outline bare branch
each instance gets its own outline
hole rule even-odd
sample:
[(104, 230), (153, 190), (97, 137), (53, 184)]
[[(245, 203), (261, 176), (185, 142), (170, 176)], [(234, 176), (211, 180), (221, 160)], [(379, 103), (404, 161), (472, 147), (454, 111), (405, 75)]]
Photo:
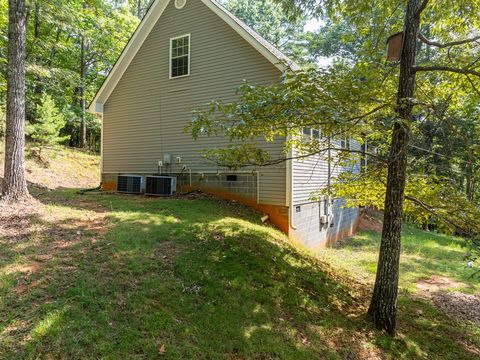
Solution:
[(458, 68), (446, 66), (414, 66), (413, 69), (416, 72), (438, 71), (456, 73), (466, 75), (473, 75), (479, 77), (480, 77), (480, 72), (466, 68)]
[(428, 45), (433, 46), (440, 48), (449, 48), (454, 46), (463, 45), (468, 43), (475, 42), (480, 40), (480, 36), (476, 36), (472, 38), (455, 41), (450, 42), (446, 43), (441, 43), (431, 40), (427, 39), (423, 34), (419, 33), (418, 36), (419, 40)]

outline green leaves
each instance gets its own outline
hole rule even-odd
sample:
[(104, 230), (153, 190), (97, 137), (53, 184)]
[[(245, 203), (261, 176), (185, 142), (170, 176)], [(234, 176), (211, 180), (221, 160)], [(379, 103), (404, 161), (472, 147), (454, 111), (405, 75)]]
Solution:
[[(236, 166), (245, 166), (252, 163), (244, 161), (250, 156), (245, 156), (245, 152), (251, 152), (251, 158), (265, 161), (266, 157), (258, 155), (261, 147), (261, 140), (268, 142), (280, 139), (286, 142), (285, 155), (294, 148), (301, 154), (324, 152), (331, 144), (320, 140), (318, 136), (302, 136), (304, 128), (315, 129), (321, 133), (323, 139), (353, 138), (361, 142), (366, 131), (372, 129), (372, 124), (378, 125), (377, 118), (392, 116), (394, 105), (388, 102), (389, 98), (380, 99), (381, 93), (372, 85), (376, 81), (362, 76), (351, 76), (350, 70), (341, 64), (326, 71), (316, 71), (312, 69), (285, 74), (283, 81), (277, 84), (266, 86), (253, 86), (246, 82), (238, 89), (239, 100), (231, 103), (211, 102), (203, 108), (194, 111), (193, 118), (187, 129), (195, 139), (201, 136), (226, 136), (234, 144), (250, 144), (243, 152), (235, 151), (230, 156), (237, 157)], [(226, 158), (226, 149), (210, 149), (208, 153), (210, 158)], [(368, 134), (373, 138), (382, 136), (376, 134), (384, 129), (380, 128)]]
[(36, 114), (36, 122), (27, 124), (26, 133), (33, 139), (43, 145), (56, 145), (69, 139), (71, 135), (61, 136), (59, 135), (60, 131), (64, 128), (67, 122), (65, 118), (57, 108), (53, 99), (48, 94), (43, 94), (41, 104), (37, 105)]

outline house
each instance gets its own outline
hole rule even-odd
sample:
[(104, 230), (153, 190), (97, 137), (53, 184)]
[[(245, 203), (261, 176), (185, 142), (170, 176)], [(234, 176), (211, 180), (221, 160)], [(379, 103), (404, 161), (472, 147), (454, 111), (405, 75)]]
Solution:
[[(236, 99), (236, 90), (246, 78), (251, 84), (270, 84), (279, 81), (283, 71), (297, 68), (296, 64), (238, 19), (213, 0), (155, 0), (89, 107), (89, 111), (102, 117), (101, 177), (104, 190), (116, 189), (119, 174), (158, 174), (160, 162), (165, 157), (175, 159), (162, 167), (161, 172), (176, 175), (179, 191), (197, 188), (244, 203), (269, 215), (270, 221), (294, 239), (313, 249), (322, 247), (353, 232), (357, 224), (358, 209), (344, 208), (342, 199), (315, 201), (310, 200), (311, 192), (327, 185), (330, 178), (342, 170), (320, 155), (301, 161), (288, 161), (272, 166), (233, 172), (219, 168), (201, 155), (203, 149), (228, 145), (228, 140), (221, 137), (193, 139), (183, 130), (192, 117), (191, 111), (215, 99), (230, 101)], [(273, 157), (285, 156), (282, 151), (285, 138), (263, 144)], [(318, 136), (318, 132), (313, 131), (307, 136)]]

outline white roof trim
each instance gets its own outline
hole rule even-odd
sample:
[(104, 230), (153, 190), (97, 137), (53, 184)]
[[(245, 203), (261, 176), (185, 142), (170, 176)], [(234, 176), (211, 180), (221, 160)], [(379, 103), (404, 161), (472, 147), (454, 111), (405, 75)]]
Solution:
[(300, 67), (251, 28), (246, 24), (231, 13), (215, 0), (202, 0), (202, 2), (221, 18), (243, 38), (256, 49), (273, 64), (282, 71), (286, 70), (288, 68), (294, 70), (298, 70)]
[(92, 113), (97, 113), (100, 105), (103, 113), (103, 106), (111, 94), (138, 51), (164, 11), (170, 0), (155, 0), (123, 50), (120, 56), (117, 60), (114, 66), (91, 102), (89, 106), (88, 111)]
[[(103, 106), (113, 91), (133, 59), (141, 47), (169, 3), (171, 0), (155, 0), (125, 47), (117, 61), (93, 99), (89, 106), (88, 111), (92, 113), (103, 113)], [(221, 18), (243, 38), (273, 64), (282, 71), (288, 69), (296, 70), (300, 67), (253, 30), (214, 0), (200, 0)]]

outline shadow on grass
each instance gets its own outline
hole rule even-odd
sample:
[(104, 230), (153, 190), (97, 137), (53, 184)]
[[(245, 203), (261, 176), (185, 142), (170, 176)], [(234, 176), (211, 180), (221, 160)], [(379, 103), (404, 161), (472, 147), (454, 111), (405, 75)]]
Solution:
[[(6, 237), (1, 240), (0, 358), (32, 358), (50, 356), (57, 358), (154, 358), (158, 357), (186, 359), (219, 358), (245, 359), (258, 358), (310, 359), (315, 358), (363, 359), (382, 358), (471, 358), (475, 350), (469, 349), (464, 330), (443, 323), (444, 319), (426, 304), (410, 301), (401, 304), (400, 313), (411, 313), (399, 319), (404, 324), (400, 338), (393, 340), (372, 329), (364, 317), (369, 294), (362, 285), (333, 272), (328, 265), (297, 251), (286, 243), (282, 233), (257, 223), (258, 215), (243, 207), (209, 199), (147, 199), (138, 197), (93, 195), (81, 197), (68, 191), (52, 193), (42, 199), (47, 206), (44, 212), (29, 217), (27, 233), (19, 239)], [(413, 309), (428, 315), (411, 317)]]

